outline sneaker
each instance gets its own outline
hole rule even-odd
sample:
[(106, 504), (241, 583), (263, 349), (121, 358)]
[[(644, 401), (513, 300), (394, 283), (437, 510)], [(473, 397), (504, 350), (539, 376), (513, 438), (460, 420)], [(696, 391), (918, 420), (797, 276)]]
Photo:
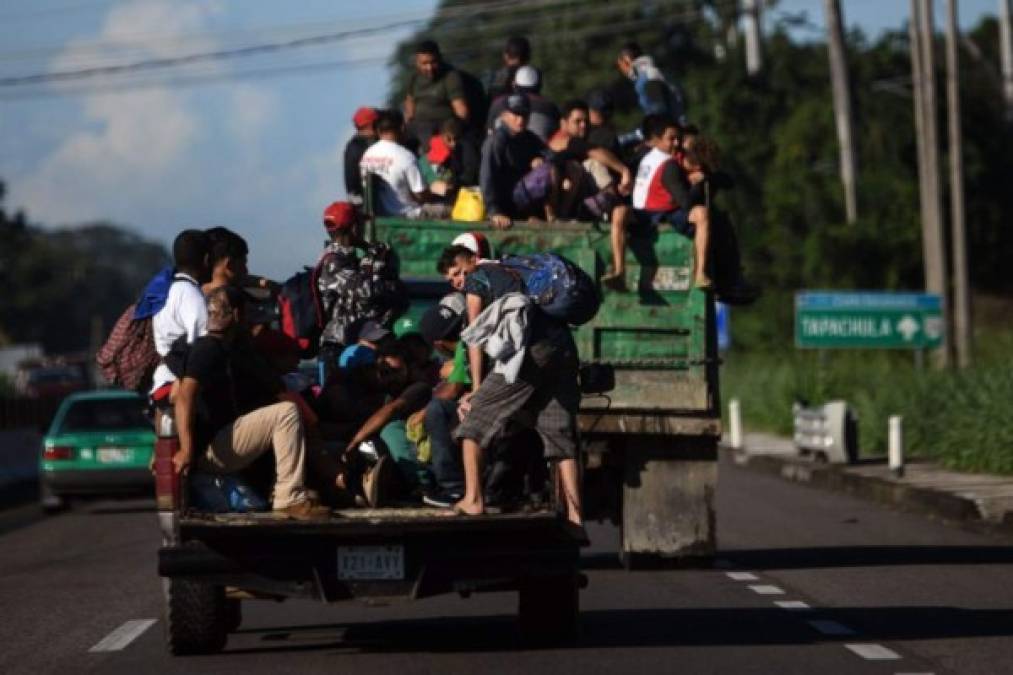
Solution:
[(456, 503), (462, 499), (463, 494), (459, 492), (443, 490), (437, 490), (425, 493), (422, 497), (423, 503), (433, 507), (449, 509), (453, 507)]
[(281, 509), (276, 509), (272, 512), (276, 515), (295, 520), (318, 520), (327, 519), (331, 513), (331, 509), (326, 506), (320, 505), (309, 499), (306, 499)]
[(398, 469), (393, 459), (387, 455), (381, 455), (376, 464), (363, 475), (362, 481), (364, 498), (370, 508), (379, 508), (390, 505), (397, 495), (398, 489)]
[(602, 284), (611, 290), (621, 292), (627, 291), (625, 273), (620, 273), (612, 271), (602, 276), (600, 280)]

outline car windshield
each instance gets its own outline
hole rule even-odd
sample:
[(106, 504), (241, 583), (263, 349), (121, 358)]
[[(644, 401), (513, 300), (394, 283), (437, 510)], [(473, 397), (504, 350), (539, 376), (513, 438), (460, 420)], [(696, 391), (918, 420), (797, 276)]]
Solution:
[(99, 431), (150, 428), (151, 424), (144, 415), (141, 400), (133, 398), (83, 400), (73, 403), (66, 413), (60, 429), (60, 433), (87, 431)]

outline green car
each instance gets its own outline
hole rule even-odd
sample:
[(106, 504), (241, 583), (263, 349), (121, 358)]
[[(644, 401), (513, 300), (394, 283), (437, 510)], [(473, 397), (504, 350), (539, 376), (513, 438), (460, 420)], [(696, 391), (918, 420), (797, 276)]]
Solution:
[(63, 507), (69, 498), (147, 493), (152, 490), (153, 481), (149, 468), (156, 438), (151, 423), (144, 413), (144, 400), (137, 393), (120, 390), (99, 390), (72, 394), (62, 402), (43, 441), (39, 473), (41, 506), (45, 511), (54, 511)]

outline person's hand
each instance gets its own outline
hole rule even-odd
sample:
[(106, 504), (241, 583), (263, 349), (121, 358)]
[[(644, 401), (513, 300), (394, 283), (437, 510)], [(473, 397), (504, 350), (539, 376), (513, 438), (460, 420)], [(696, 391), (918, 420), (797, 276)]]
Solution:
[(475, 392), (470, 392), (465, 394), (459, 399), (457, 412), (460, 420), (463, 421), (471, 409), (471, 400)]
[(620, 195), (625, 196), (629, 195), (632, 191), (632, 174), (628, 168), (620, 175), (620, 181), (617, 187), (617, 189)]
[(184, 476), (188, 473), (192, 459), (192, 451), (181, 449), (175, 453), (172, 459), (176, 475)]
[(406, 422), (406, 426), (410, 427), (422, 424), (424, 423), (425, 415), (426, 411), (427, 410), (423, 409), (416, 412), (409, 416)]
[(533, 158), (530, 165), (532, 169), (536, 168), (540, 166), (545, 162), (544, 158), (540, 156), (535, 156), (537, 157)]
[(508, 229), (512, 224), (511, 220), (508, 216), (501, 214), (495, 214), (490, 217), (491, 225), (496, 229)]
[(429, 188), (432, 193), (439, 196), (445, 196), (448, 192), (450, 187), (448, 182), (443, 180), (436, 180), (431, 184)]

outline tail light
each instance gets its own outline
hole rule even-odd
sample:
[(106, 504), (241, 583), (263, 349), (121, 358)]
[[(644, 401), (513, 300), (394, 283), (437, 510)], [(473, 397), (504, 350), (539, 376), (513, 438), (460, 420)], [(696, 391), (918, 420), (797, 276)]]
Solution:
[(179, 441), (170, 420), (160, 429), (155, 445), (154, 460), (155, 488), (157, 508), (161, 511), (173, 511), (181, 507), (180, 500), (180, 478), (176, 471), (172, 460), (179, 448)]
[(74, 459), (74, 448), (69, 446), (50, 446), (44, 448), (43, 457), (44, 460), (70, 460)]

